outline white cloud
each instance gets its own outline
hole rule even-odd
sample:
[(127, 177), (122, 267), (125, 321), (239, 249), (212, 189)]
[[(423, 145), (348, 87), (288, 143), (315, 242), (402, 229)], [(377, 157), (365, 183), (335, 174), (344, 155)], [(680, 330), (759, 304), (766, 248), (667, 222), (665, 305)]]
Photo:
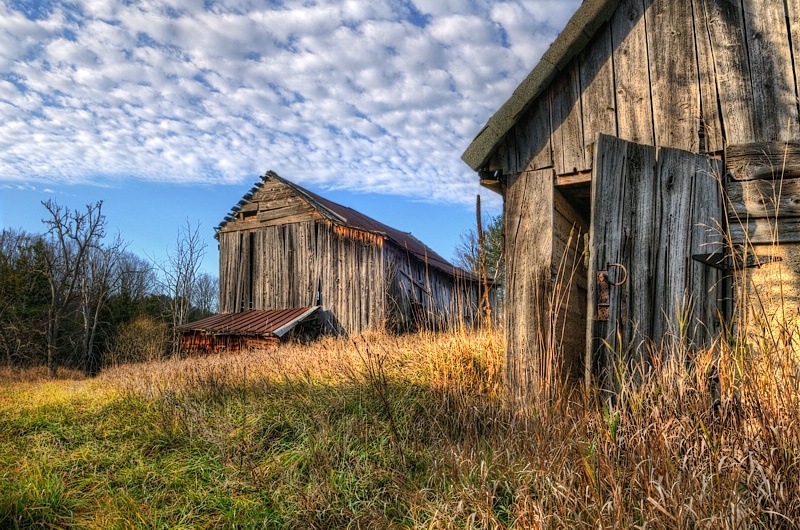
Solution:
[(520, 0), (507, 2), (443, 0), (388, 1), (287, 0), (281, 5), (257, 0), (226, 0), (209, 4), (192, 0), (155, 1), (83, 0), (60, 5), (32, 20), (7, 5), (0, 5), (0, 170), (0, 180), (46, 182), (55, 177), (67, 182), (96, 182), (121, 177), (184, 182), (248, 182), (269, 168), (300, 182), (454, 202), (472, 203), (478, 181), (459, 157), (481, 126), (511, 93), (579, 4), (579, 0)]

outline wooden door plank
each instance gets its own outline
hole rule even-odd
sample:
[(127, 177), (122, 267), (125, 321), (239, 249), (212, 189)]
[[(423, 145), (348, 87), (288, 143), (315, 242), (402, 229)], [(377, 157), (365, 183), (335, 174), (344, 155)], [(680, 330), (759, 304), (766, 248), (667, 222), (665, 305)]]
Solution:
[(744, 33), (744, 18), (740, 2), (709, 0), (698, 0), (698, 6), (702, 6), (712, 48), (725, 140), (728, 145), (754, 142), (759, 139), (755, 130), (754, 106), (750, 76), (750, 69)]
[(611, 20), (616, 100), (618, 135), (623, 139), (642, 144), (654, 145), (652, 106), (648, 73), (649, 69), (647, 53), (647, 39), (645, 28), (644, 6), (641, 0), (620, 3)]
[(780, 180), (757, 180), (741, 182), (737, 181), (730, 181), (726, 183), (725, 188), (731, 208), (729, 215), (732, 219), (762, 218), (793, 217), (800, 217), (800, 178)]
[[(595, 148), (595, 175), (592, 181), (592, 217), (590, 225), (590, 247), (592, 252), (588, 277), (587, 308), (588, 334), (586, 359), (587, 379), (598, 374), (604, 387), (609, 388), (613, 381), (614, 355), (630, 348), (635, 358), (645, 353), (641, 338), (650, 336), (650, 326), (653, 304), (650, 297), (655, 257), (653, 239), (656, 205), (655, 151), (652, 147), (628, 142), (610, 136), (600, 135)], [(597, 320), (597, 279), (599, 271), (607, 270), (611, 281), (620, 282), (625, 275), (614, 263), (623, 265), (627, 271), (627, 281), (622, 285), (610, 287), (610, 317), (608, 321)]]
[(579, 55), (581, 96), (584, 148), (584, 167), (590, 170), (592, 166), (594, 155), (594, 143), (599, 133), (617, 135), (617, 125), (612, 56), (613, 52), (610, 25), (606, 24), (595, 36), (588, 47)]
[(691, 2), (668, 0), (646, 0), (646, 23), (649, 66), (653, 103), (653, 115), (656, 145), (678, 148), (694, 152), (698, 150), (699, 137), (700, 99), (692, 7)]
[(761, 141), (786, 141), (798, 137), (798, 117), (797, 94), (784, 4), (784, 0), (743, 0), (746, 32), (746, 40), (748, 47), (751, 79), (753, 90), (754, 112), (757, 135)]
[(692, 255), (712, 252), (722, 248), (722, 230), (714, 224), (723, 222), (719, 186), (714, 174), (715, 166), (705, 158), (682, 150), (663, 148), (658, 153), (659, 206), (658, 219), (658, 236), (655, 240), (658, 250), (658, 257), (656, 262), (657, 278), (653, 300), (657, 312), (653, 315), (652, 338), (657, 341), (683, 338), (704, 343), (711, 336), (706, 328), (713, 327), (716, 317), (717, 298), (716, 291), (708, 293), (721, 280), (717, 270), (692, 260)]
[(706, 15), (702, 0), (693, 0), (692, 4), (694, 24), (695, 44), (697, 51), (697, 60), (701, 113), (701, 131), (699, 148), (700, 152), (718, 153), (724, 149), (721, 119), (720, 117), (714, 60)]
[[(696, 159), (692, 197), (694, 203), (692, 210), (692, 228), (690, 249), (691, 255), (721, 251), (727, 239), (722, 183), (724, 168), (722, 160), (698, 155)], [(722, 272), (690, 258), (689, 291), (693, 300), (693, 317), (689, 325), (688, 336), (696, 347), (708, 347), (720, 331), (720, 312), (728, 295), (724, 289)]]
[(580, 78), (577, 63), (573, 61), (566, 69), (561, 72), (549, 89), (551, 106), (552, 144), (556, 174), (572, 173), (583, 170), (585, 163), (583, 151), (584, 145), (581, 106)]

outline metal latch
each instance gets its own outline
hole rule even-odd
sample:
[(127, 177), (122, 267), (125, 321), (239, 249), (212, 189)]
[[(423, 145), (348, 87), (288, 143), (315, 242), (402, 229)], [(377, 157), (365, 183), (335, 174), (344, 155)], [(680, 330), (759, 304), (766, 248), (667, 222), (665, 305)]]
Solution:
[(608, 270), (603, 270), (597, 272), (597, 299), (595, 320), (600, 321), (610, 321), (610, 286), (616, 287), (624, 285), (628, 278), (627, 270), (624, 265), (617, 263), (611, 263), (607, 265), (607, 269), (614, 267), (622, 270), (623, 278), (617, 282), (610, 282)]

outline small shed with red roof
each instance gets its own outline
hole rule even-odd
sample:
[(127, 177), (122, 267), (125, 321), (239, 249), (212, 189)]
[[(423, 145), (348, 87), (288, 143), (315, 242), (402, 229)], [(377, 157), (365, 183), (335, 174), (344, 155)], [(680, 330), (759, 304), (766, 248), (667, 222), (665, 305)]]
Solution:
[(252, 349), (263, 349), (276, 346), (282, 338), (300, 326), (314, 322), (318, 306), (276, 310), (254, 310), (236, 313), (224, 313), (213, 315), (195, 322), (185, 324), (177, 328), (180, 335), (181, 351), (185, 353), (210, 353), (218, 351), (238, 351)]

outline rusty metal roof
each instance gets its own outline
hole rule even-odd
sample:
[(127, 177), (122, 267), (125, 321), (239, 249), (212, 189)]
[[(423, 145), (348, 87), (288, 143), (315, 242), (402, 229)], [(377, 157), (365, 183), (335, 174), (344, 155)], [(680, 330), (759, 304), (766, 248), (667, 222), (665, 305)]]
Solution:
[(217, 334), (252, 335), (271, 335), (282, 337), (298, 324), (311, 316), (318, 310), (319, 306), (274, 310), (253, 310), (237, 313), (225, 313), (214, 315), (198, 321), (182, 325), (177, 328), (180, 332), (198, 331)]

